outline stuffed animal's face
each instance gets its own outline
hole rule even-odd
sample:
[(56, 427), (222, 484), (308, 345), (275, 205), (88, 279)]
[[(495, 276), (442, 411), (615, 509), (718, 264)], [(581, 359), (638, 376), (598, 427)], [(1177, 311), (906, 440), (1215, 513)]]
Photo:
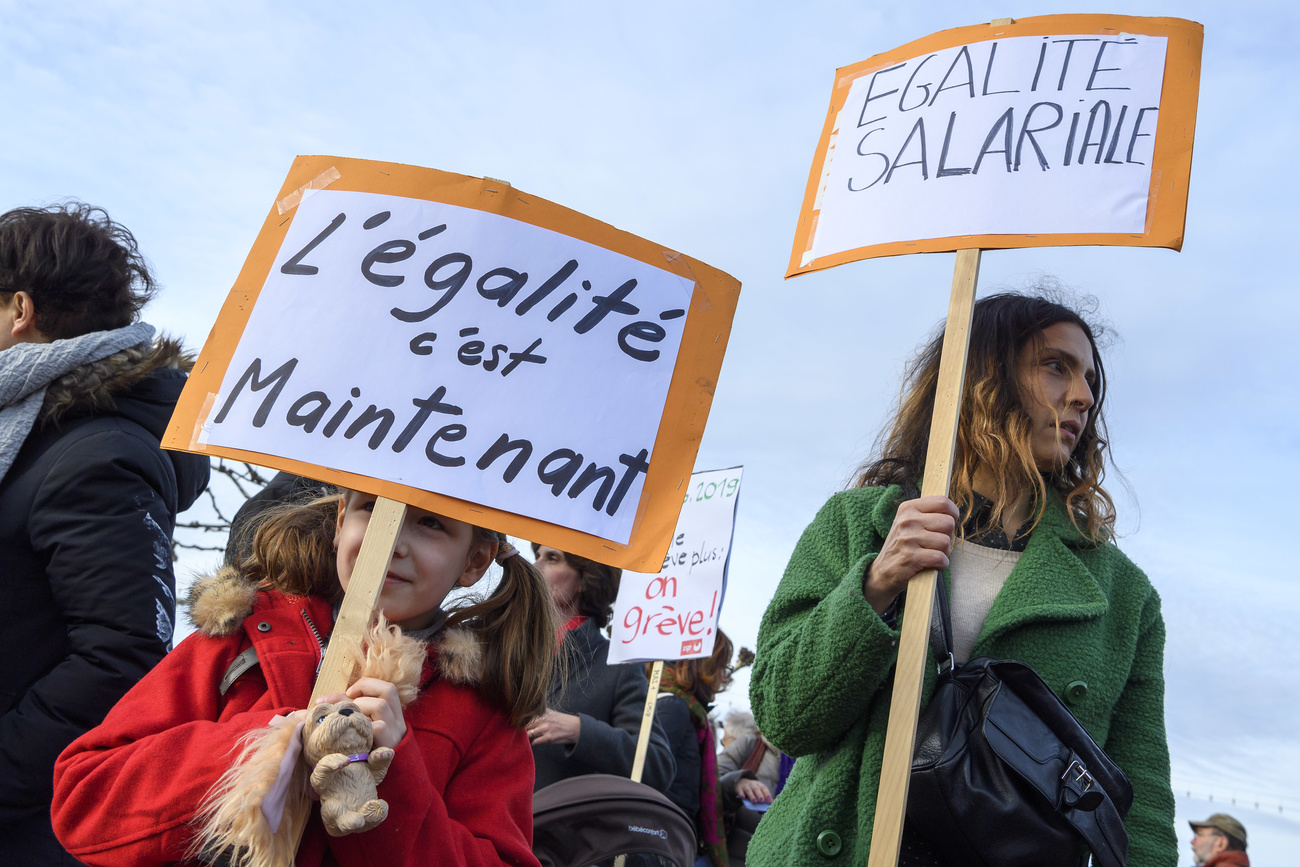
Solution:
[(320, 703), (311, 708), (303, 731), (303, 749), (305, 758), (314, 765), (324, 756), (337, 753), (354, 754), (369, 751), (373, 743), (372, 725), (370, 720), (355, 703), (348, 699), (335, 703)]

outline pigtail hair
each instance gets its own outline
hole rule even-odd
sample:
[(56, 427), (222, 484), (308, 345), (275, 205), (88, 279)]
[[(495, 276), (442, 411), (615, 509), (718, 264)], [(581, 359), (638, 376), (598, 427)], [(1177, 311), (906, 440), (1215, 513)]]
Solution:
[[(502, 561), (503, 574), (494, 592), (484, 600), (452, 612), (447, 623), (448, 628), (458, 627), (471, 630), (479, 640), (484, 662), (480, 686), (491, 701), (508, 712), (513, 725), (520, 727), (545, 712), (547, 693), (556, 663), (555, 644), (560, 618), (545, 580), (537, 569), (516, 551)], [(504, 548), (507, 543), (493, 531), (479, 530), (484, 534)]]

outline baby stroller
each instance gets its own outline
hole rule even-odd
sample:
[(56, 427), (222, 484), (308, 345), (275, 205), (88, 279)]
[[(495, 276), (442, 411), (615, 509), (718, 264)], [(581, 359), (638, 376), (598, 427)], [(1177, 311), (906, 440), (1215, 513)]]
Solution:
[(626, 855), (625, 867), (691, 867), (695, 860), (697, 845), (693, 822), (681, 809), (656, 790), (627, 778), (594, 773), (562, 780), (536, 792), (533, 798), (534, 822), (534, 853), (544, 867), (584, 867), (613, 864), (615, 856)]

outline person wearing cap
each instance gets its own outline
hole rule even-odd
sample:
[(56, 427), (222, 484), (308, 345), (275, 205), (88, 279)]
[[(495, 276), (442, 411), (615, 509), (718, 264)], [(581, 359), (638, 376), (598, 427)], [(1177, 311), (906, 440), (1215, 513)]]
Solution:
[(1249, 859), (1246, 853), (1246, 830), (1240, 822), (1230, 815), (1216, 812), (1204, 821), (1189, 823), (1195, 834), (1191, 841), (1195, 864), (1204, 867), (1249, 867)]

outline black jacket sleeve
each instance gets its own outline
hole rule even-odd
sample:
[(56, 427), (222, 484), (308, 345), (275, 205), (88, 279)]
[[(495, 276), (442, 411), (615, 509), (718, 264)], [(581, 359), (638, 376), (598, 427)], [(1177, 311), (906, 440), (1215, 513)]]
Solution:
[(655, 719), (661, 726), (672, 752), (676, 767), (676, 773), (664, 794), (693, 818), (697, 816), (700, 807), (701, 761), (700, 747), (690, 710), (685, 701), (673, 694), (660, 693), (656, 704)]
[[(649, 685), (639, 664), (608, 665), (602, 652), (598, 662), (612, 684), (613, 705), (609, 720), (602, 720), (580, 710), (581, 730), (578, 742), (569, 747), (566, 756), (590, 773), (607, 773), (628, 777), (631, 772)], [(665, 792), (673, 780), (676, 769), (672, 753), (662, 728), (657, 720), (653, 720), (641, 782)]]
[(64, 643), (61, 661), (29, 687), (15, 705), (0, 718), (0, 819), (15, 819), (50, 807), (54, 759), (72, 740), (100, 722), (115, 702), (167, 652), (173, 635), (174, 583), (170, 544), (176, 508), (176, 481), (170, 462), (144, 432), (121, 420), (108, 420), (64, 437), (49, 455), (49, 469), (37, 487), (29, 522), (31, 549), (44, 566), (50, 593), (63, 621), (62, 634), (47, 637)]

